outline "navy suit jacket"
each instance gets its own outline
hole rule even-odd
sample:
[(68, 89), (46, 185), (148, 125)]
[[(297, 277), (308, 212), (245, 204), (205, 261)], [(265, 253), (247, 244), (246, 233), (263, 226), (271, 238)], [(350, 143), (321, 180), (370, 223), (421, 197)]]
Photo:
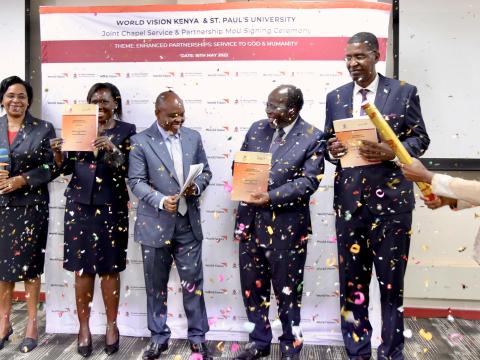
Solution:
[[(132, 137), (132, 149), (130, 153), (129, 186), (139, 200), (134, 232), (135, 241), (141, 244), (156, 248), (164, 246), (173, 239), (177, 214), (159, 209), (160, 202), (163, 197), (178, 194), (180, 190), (179, 180), (177, 178), (172, 158), (155, 121), (149, 128)], [(186, 197), (189, 219), (193, 234), (196, 240), (201, 241), (203, 237), (200, 215), (200, 196), (209, 184), (212, 176), (200, 135), (197, 131), (183, 126), (180, 131), (180, 139), (183, 155), (183, 169), (184, 179), (188, 176), (190, 165), (202, 163), (204, 166), (203, 171), (194, 181), (199, 190), (199, 195)]]
[[(242, 241), (257, 241), (250, 238), (253, 226), (257, 226), (254, 231), (262, 244), (266, 244), (275, 249), (291, 249), (299, 245), (306, 240), (311, 232), (311, 223), (309, 205), (310, 196), (317, 190), (324, 168), (324, 146), (323, 135), (321, 131), (299, 117), (291, 130), (286, 137), (283, 144), (272, 156), (272, 165), (270, 170), (268, 192), (271, 202), (269, 206), (263, 207), (249, 206), (241, 202), (238, 207), (235, 226), (237, 238)], [(265, 119), (253, 123), (246, 135), (241, 150), (244, 151), (269, 152), (274, 130)], [(258, 226), (254, 220), (260, 215), (262, 226)], [(245, 227), (243, 233), (238, 237), (239, 230)]]
[[(334, 207), (339, 216), (354, 212), (360, 205), (362, 199), (371, 212), (378, 215), (408, 212), (412, 211), (414, 207), (414, 198), (412, 182), (405, 179), (399, 167), (390, 161), (385, 161), (379, 164), (352, 168), (342, 168), (339, 161), (331, 160), (337, 165), (336, 169), (334, 189)], [(426, 151), (430, 142), (422, 116), (419, 99), (416, 87), (378, 74), (379, 82), (375, 100), (375, 105), (383, 115), (411, 156), (419, 157)], [(339, 119), (352, 117), (352, 108), (354, 83), (351, 82), (334, 90), (327, 95), (326, 108), (325, 135), (327, 139), (334, 136), (333, 121)]]
[(72, 177), (65, 192), (65, 196), (69, 199), (83, 204), (92, 205), (126, 205), (129, 199), (128, 192), (125, 180), (127, 178), (128, 164), (128, 155), (130, 148), (130, 137), (135, 134), (136, 130), (135, 125), (121, 121), (116, 121), (115, 127), (109, 130), (107, 134), (111, 137), (111, 141), (120, 151), (120, 153), (99, 151), (96, 158), (93, 152), (68, 152), (67, 157), (62, 165), (61, 172), (65, 175), (72, 174)]
[(26, 206), (40, 204), (47, 205), (49, 201), (48, 187), (47, 184), (53, 178), (52, 171), (54, 171), (53, 155), (50, 147), (49, 140), (55, 137), (55, 131), (51, 123), (35, 118), (27, 112), (22, 126), (18, 132), (12, 144), (9, 146), (7, 115), (0, 117), (0, 148), (7, 148), (10, 152), (8, 163), (5, 169), (10, 172), (9, 177), (24, 175), (28, 185), (8, 194), (0, 195), (0, 206)]

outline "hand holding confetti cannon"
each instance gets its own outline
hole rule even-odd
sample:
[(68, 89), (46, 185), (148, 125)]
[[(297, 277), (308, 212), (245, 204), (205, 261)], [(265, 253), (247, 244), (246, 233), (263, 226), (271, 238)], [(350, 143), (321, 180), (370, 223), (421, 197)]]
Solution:
[[(363, 109), (377, 129), (383, 141), (389, 145), (402, 164), (410, 164), (414, 161), (412, 158), (387, 122), (383, 117), (375, 105), (367, 101), (361, 104)], [(416, 182), (423, 195), (429, 200), (433, 200), (435, 196), (432, 192), (429, 184), (422, 182)]]

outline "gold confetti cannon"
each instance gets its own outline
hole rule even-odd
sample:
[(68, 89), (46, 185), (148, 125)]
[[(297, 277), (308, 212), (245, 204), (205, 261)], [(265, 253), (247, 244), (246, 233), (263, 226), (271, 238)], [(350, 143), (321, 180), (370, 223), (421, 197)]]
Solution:
[[(383, 141), (387, 143), (391, 148), (402, 164), (409, 164), (413, 163), (413, 159), (398, 138), (390, 126), (381, 114), (375, 105), (367, 101), (361, 104), (363, 109), (377, 129)], [(435, 197), (431, 190), (431, 186), (424, 182), (415, 182), (423, 195), (429, 200), (433, 200)]]

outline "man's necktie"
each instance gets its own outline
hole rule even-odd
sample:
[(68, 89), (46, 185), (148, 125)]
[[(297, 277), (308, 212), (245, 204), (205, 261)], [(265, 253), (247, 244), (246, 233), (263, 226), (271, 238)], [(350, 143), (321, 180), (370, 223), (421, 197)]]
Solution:
[[(367, 101), (367, 95), (369, 91), (369, 89), (360, 89), (359, 91), (362, 96), (362, 100), (361, 103)], [(360, 116), (365, 116), (366, 114), (363, 108), (361, 106), (360, 108)]]
[[(182, 187), (184, 182), (183, 173), (183, 158), (181, 146), (180, 141), (178, 135), (170, 135), (168, 138), (170, 142), (171, 146), (171, 154), (174, 165), (174, 167), (179, 183), (180, 187)], [(187, 211), (187, 205), (185, 197), (181, 196), (179, 200), (177, 210), (181, 215), (185, 215)]]
[(274, 154), (277, 151), (281, 144), (282, 143), (285, 132), (283, 128), (281, 128), (277, 130), (277, 135), (274, 139), (270, 147), (270, 153)]

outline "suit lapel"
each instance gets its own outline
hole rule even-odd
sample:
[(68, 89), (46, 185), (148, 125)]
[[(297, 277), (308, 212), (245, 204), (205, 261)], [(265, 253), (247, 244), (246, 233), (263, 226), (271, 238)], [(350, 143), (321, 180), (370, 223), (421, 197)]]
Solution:
[(0, 148), (6, 148), (8, 151), (10, 147), (8, 140), (8, 129), (7, 116), (5, 115), (0, 118)]
[(27, 111), (24, 121), (17, 134), (13, 142), (10, 147), (11, 152), (15, 151), (15, 150), (26, 138), (28, 134), (32, 131), (33, 125), (33, 119)]
[(173, 161), (164, 140), (157, 127), (156, 121), (147, 131), (147, 135), (149, 136), (151, 144), (150, 144), (153, 151), (155, 155), (157, 155), (173, 178), (174, 178), (177, 183), (179, 183), (174, 167)]
[(341, 119), (349, 118), (353, 116), (353, 95), (354, 83), (352, 82), (343, 87), (340, 91), (337, 92), (335, 102), (337, 109), (340, 109), (334, 118), (334, 120)]
[(383, 113), (384, 108), (388, 97), (390, 93), (390, 82), (388, 78), (386, 78), (380, 74), (378, 74), (379, 78), (379, 82), (375, 99), (375, 105), (378, 109), (380, 113)]
[[(262, 124), (258, 127), (257, 131), (258, 133), (257, 139), (259, 139), (260, 140), (256, 143), (258, 144), (253, 151), (262, 152), (269, 152), (275, 130), (274, 128), (273, 128), (269, 125), (267, 120), (266, 119), (264, 123), (262, 120)], [(260, 136), (260, 132), (262, 133)], [(262, 126), (264, 127), (259, 127)]]

